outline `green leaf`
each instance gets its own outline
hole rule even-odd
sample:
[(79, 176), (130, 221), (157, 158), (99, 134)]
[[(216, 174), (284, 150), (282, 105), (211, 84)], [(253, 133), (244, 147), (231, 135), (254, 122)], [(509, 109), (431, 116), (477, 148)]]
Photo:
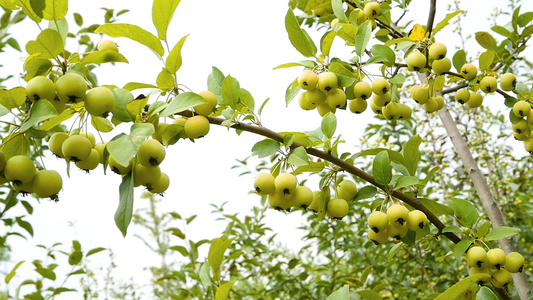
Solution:
[(354, 200), (355, 201), (371, 198), (375, 196), (377, 192), (377, 191), (376, 187), (372, 185), (368, 185), (358, 190), (357, 194)]
[(424, 198), (418, 198), (418, 201), (424, 205), (430, 212), (437, 216), (446, 215), (454, 216), (454, 210), (449, 207), (445, 205), (439, 203), (433, 200), (431, 200)]
[(300, 28), (300, 26), (293, 12), (289, 9), (286, 15), (285, 20), (285, 26), (291, 43), (295, 48), (298, 51), (305, 57), (311, 57), (315, 56), (317, 50), (316, 47), (310, 38), (304, 30)]
[[(398, 73), (400, 74), (396, 74), (393, 78), (389, 79), (389, 81), (391, 84), (402, 85), (406, 80), (406, 78), (404, 74)], [(393, 90), (393, 98), (394, 100), (394, 92), (397, 90)]]
[(174, 88), (175, 84), (175, 75), (170, 73), (169, 72), (166, 68), (163, 68), (161, 72), (158, 74), (156, 82), (157, 86), (160, 90), (167, 91), (168, 91)]
[(349, 23), (343, 23), (341, 28), (337, 30), (337, 35), (346, 41), (348, 45), (353, 45), (355, 42), (356, 37), (358, 29), (353, 24)]
[(110, 132), (112, 131), (114, 127), (112, 123), (106, 118), (105, 118), (98, 116), (92, 116), (91, 119), (91, 123), (96, 130), (100, 132)]
[(75, 13), (73, 14), (74, 18), (76, 24), (81, 27), (83, 24), (83, 18), (79, 13)]
[(491, 49), (495, 47), (496, 46), (496, 42), (495, 40), (490, 33), (486, 32), (476, 32), (475, 36), (476, 40), (483, 48), (487, 49)]
[(477, 228), (475, 235), (476, 233), (476, 237), (481, 238), (485, 237), (491, 227), (491, 223), (487, 221), (488, 222), (485, 222), (480, 226)]
[(17, 108), (24, 104), (26, 100), (26, 91), (24, 87), (17, 87), (9, 90), (5, 89), (0, 89), (0, 104), (6, 108), (11, 110), (12, 109)]
[(62, 112), (62, 113), (43, 122), (39, 129), (44, 131), (48, 131), (64, 122), (65, 121), (71, 118), (76, 112), (74, 109), (67, 109)]
[[(31, 19), (37, 23), (40, 23), (42, 20), (42, 12), (41, 14), (40, 12), (41, 16), (40, 16), (36, 13), (31, 5), (32, 1), (30, 0), (14, 0), (7, 3), (13, 3), (16, 5), (15, 8), (16, 9), (21, 6), (23, 12)], [(39, 4), (43, 2), (33, 2)], [(42, 9), (39, 10), (42, 11)]]
[(469, 248), (471, 244), (472, 246), (473, 241), (469, 239), (464, 239), (462, 240), (454, 246), (453, 251), (454, 254), (456, 259), (459, 260), (463, 257), (463, 256)]
[[(60, 20), (64, 18), (67, 12), (68, 4), (68, 0), (45, 0), (44, 8), (42, 11), (42, 18), (46, 20), (52, 21), (56, 21)], [(35, 1), (29, 1), (33, 3)]]
[(352, 85), (355, 83), (356, 79), (354, 74), (340, 63), (336, 62), (332, 62), (328, 68), (328, 71), (335, 73), (337, 76), (339, 86), (343, 86), (347, 87)]
[(331, 197), (331, 193), (330, 189), (328, 185), (325, 186), (321, 188), (321, 192), (319, 197), (318, 210), (318, 218), (320, 221), (324, 220), (324, 219), (326, 215), (326, 211), (327, 205)]
[(410, 174), (414, 176), (418, 167), (418, 163), (420, 158), (419, 147), (423, 140), (419, 135), (415, 135), (409, 139), (405, 144), (403, 149), (404, 165), (408, 170)]
[(370, 149), (362, 151), (359, 155), (360, 156), (376, 155), (379, 153), (383, 151), (387, 151), (390, 159), (393, 162), (395, 162), (402, 165), (404, 164), (404, 159), (402, 155), (402, 154), (397, 151), (392, 150), (383, 148), (373, 148), (375, 149)]
[[(330, 50), (335, 37), (337, 36), (337, 33), (334, 31), (330, 31), (328, 32), (322, 36), (320, 44), (321, 53), (325, 56), (329, 56)], [(296, 62), (296, 66), (298, 66), (301, 64), (297, 64)]]
[(343, 23), (347, 21), (346, 15), (343, 8), (343, 1), (341, 0), (332, 0), (331, 3), (333, 10), (334, 13), (338, 20)]
[(337, 121), (334, 113), (328, 112), (322, 119), (321, 126), (321, 130), (324, 135), (328, 138), (331, 139), (333, 136), (336, 130), (337, 125)]
[(56, 277), (56, 274), (51, 270), (46, 268), (40, 267), (38, 267), (34, 270), (38, 273), (44, 278), (49, 279), (53, 281), (55, 281)]
[(113, 62), (119, 62), (128, 63), (128, 61), (123, 55), (116, 51), (112, 50), (105, 50), (103, 51), (98, 51), (86, 54), (81, 61), (81, 64), (85, 65), (92, 64), (99, 64)]
[(366, 48), (369, 42), (372, 35), (372, 25), (370, 21), (364, 21), (359, 27), (356, 35), (355, 46), (355, 53), (360, 57), (362, 57), (365, 53)]
[(137, 123), (132, 125), (130, 130), (131, 140), (135, 150), (136, 151), (138, 150), (142, 142), (153, 134), (155, 131), (154, 127), (152, 123)]
[(289, 164), (297, 166), (304, 166), (309, 164), (309, 157), (304, 147), (302, 146), (301, 146), (293, 150), (289, 156), (288, 161)]
[(366, 65), (368, 65), (376, 63), (383, 63), (388, 66), (387, 58), (381, 55), (374, 55), (368, 59), (365, 64)]
[(215, 296), (215, 300), (227, 300), (231, 289), (235, 282), (229, 281), (231, 282), (227, 282), (219, 286), (216, 292)]
[(515, 228), (503, 226), (502, 226), (495, 228), (488, 233), (485, 237), (484, 240), (486, 241), (499, 240), (510, 237), (519, 233), (520, 231), (521, 230)]
[(395, 64), (396, 56), (393, 50), (389, 47), (379, 44), (373, 45), (370, 51), (375, 56), (381, 56), (385, 58), (386, 60), (384, 61), (387, 66), (391, 66)]
[(156, 28), (158, 33), (158, 37), (162, 40), (166, 40), (168, 27), (177, 7), (181, 0), (154, 0), (152, 8), (152, 20)]
[(41, 19), (43, 16), (43, 11), (45, 7), (45, 1), (30, 1), (31, 8)]
[(27, 120), (22, 124), (20, 128), (20, 132), (25, 132), (36, 124), (40, 122), (44, 121), (52, 117), (57, 116), (57, 113), (53, 105), (47, 100), (41, 99), (34, 103), (31, 108)]
[(134, 184), (133, 175), (131, 171), (123, 177), (119, 188), (120, 198), (119, 205), (115, 213), (114, 219), (117, 226), (125, 238), (127, 233), (127, 229), (130, 223), (132, 216), (133, 212), (134, 192), (133, 193)]
[(388, 263), (392, 262), (396, 255), (406, 244), (404, 243), (399, 243), (395, 245), (390, 249), (390, 250), (387, 257), (387, 261)]
[(7, 159), (13, 156), (18, 155), (27, 155), (29, 148), (29, 138), (24, 134), (20, 133), (12, 136), (7, 137), (3, 139), (3, 144), (2, 142), (1, 148), (5, 155)]
[(322, 162), (316, 162), (310, 161), (307, 165), (298, 167), (297, 169), (292, 172), (293, 175), (297, 175), (306, 172), (314, 173), (322, 171), (325, 167), (325, 164)]
[(50, 60), (48, 59), (42, 59), (36, 58), (37, 54), (34, 54), (26, 60), (26, 62), (24, 65), (24, 69), (26, 73), (23, 78), (27, 81), (36, 76), (42, 75), (46, 75), (51, 68), (52, 68), (52, 64)]
[(387, 151), (382, 151), (377, 154), (373, 161), (373, 176), (375, 181), (380, 185), (385, 186), (389, 184), (392, 179), (392, 168), (388, 153)]
[(468, 299), (467, 295), (475, 292), (478, 287), (477, 283), (482, 280), (486, 281), (490, 281), (490, 275), (486, 274), (477, 274), (468, 276), (458, 282), (435, 298), (435, 300), (461, 299)]
[(277, 141), (270, 139), (266, 139), (264, 140), (259, 142), (254, 145), (252, 149), (252, 155), (256, 155), (260, 158), (266, 157), (272, 155), (277, 152), (280, 148), (280, 143)]
[(200, 281), (205, 287), (209, 287), (213, 284), (211, 278), (211, 269), (209, 264), (206, 260), (202, 265), (200, 269), (200, 275), (199, 273)]
[(157, 86), (150, 84), (135, 82), (128, 82), (123, 88), (124, 90), (131, 91), (138, 89), (156, 89), (157, 87)]
[(349, 287), (346, 283), (343, 287), (335, 291), (329, 295), (326, 299), (327, 300), (349, 300), (350, 298)]
[(420, 184), (420, 180), (417, 178), (413, 176), (402, 176), (398, 178), (394, 187), (394, 190), (396, 190), (409, 186), (417, 185)]
[(495, 53), (491, 50), (490, 50), (483, 52), (479, 57), (479, 69), (484, 71), (488, 71), (491, 70), (491, 67), (494, 61), (495, 55)]
[(195, 93), (191, 92), (186, 92), (177, 95), (165, 108), (160, 114), (161, 117), (168, 117), (177, 113), (179, 113), (200, 104), (205, 103), (205, 100), (199, 95)]
[[(403, 44), (407, 46), (408, 47), (415, 44), (409, 37), (404, 37), (402, 38), (392, 39), (385, 42), (385, 46), (389, 47), (395, 44)], [(399, 50), (401, 49), (396, 49)]]
[(37, 40), (33, 41), (29, 41), (26, 45), (26, 50), (30, 55), (34, 55), (34, 58), (43, 59), (51, 59), (56, 57), (62, 53), (64, 46), (63, 40), (60, 34), (56, 30), (50, 29), (45, 29), (38, 35)]
[(452, 13), (447, 14), (446, 17), (435, 26), (432, 31), (432, 37), (434, 37), (437, 32), (449, 25), (449, 20), (450, 20), (457, 15), (464, 12), (464, 11), (459, 10)]
[(224, 103), (224, 104), (229, 105), (231, 108), (235, 109), (239, 101), (240, 91), (240, 86), (238, 81), (230, 75), (229, 75), (223, 80), (222, 85), (221, 93)]
[(220, 278), (220, 271), (225, 251), (227, 250), (235, 238), (230, 239), (226, 239), (224, 236), (220, 238), (216, 238), (212, 240), (208, 255), (208, 261), (213, 271), (213, 279), (216, 283)]
[(62, 38), (63, 42), (63, 45), (65, 45), (68, 34), (69, 29), (68, 27), (68, 23), (64, 18), (59, 20), (50, 22), (48, 28), (55, 30), (59, 33)]
[(133, 95), (128, 90), (119, 88), (114, 88), (116, 89), (112, 89), (115, 99), (115, 107), (113, 111), (113, 116), (119, 120), (123, 122), (130, 122), (135, 121), (135, 117), (130, 114), (127, 109), (127, 104), (133, 100)]
[(112, 140), (108, 142), (106, 149), (109, 151), (109, 155), (115, 159), (120, 165), (124, 166), (128, 166), (131, 160), (136, 154), (137, 152), (131, 140), (131, 136), (122, 133), (117, 136), (115, 136)]
[(446, 227), (442, 230), (442, 233), (452, 232), (453, 233), (459, 233), (463, 231), (459, 228), (454, 226), (448, 226)]
[(311, 69), (313, 68), (317, 65), (316, 62), (315, 62), (311, 60), (303, 60), (305, 61), (295, 62), (285, 63), (277, 66), (273, 68), (274, 70), (278, 69), (294, 67), (299, 67), (303, 66), (303, 67)]
[(518, 16), (517, 21), (517, 25), (523, 28), (524, 27), (526, 27), (533, 19), (533, 11), (528, 11), (530, 12), (527, 12)]
[(94, 248), (87, 252), (86, 257), (87, 257), (100, 252), (106, 250), (106, 248), (100, 247), (96, 247), (98, 248)]
[(153, 124), (149, 123), (137, 123), (132, 125), (131, 130), (131, 134), (129, 135), (122, 133), (116, 136), (110, 141), (108, 142), (107, 147), (110, 156), (114, 158), (120, 165), (124, 166), (128, 166), (131, 160), (136, 154), (141, 143), (148, 137), (154, 133), (154, 128)]
[(463, 226), (468, 227), (472, 227), (476, 222), (479, 217), (478, 213), (476, 209), (473, 204), (468, 201), (460, 199), (454, 198), (449, 201), (449, 205), (454, 211), (456, 217), (459, 223)]
[(208, 90), (212, 92), (216, 95), (219, 102), (220, 103), (222, 99), (221, 90), (222, 92), (222, 85), (225, 78), (224, 74), (217, 68), (216, 67), (212, 67), (212, 71), (208, 76), (208, 83), (207, 81)]
[(466, 62), (466, 52), (462, 49), (460, 50), (458, 50), (454, 55), (452, 60), (454, 68), (455, 68), (457, 72), (460, 72), (462, 67)]
[(505, 37), (509, 37), (511, 36), (511, 32), (504, 27), (502, 26), (496, 25), (492, 27), (491, 30)]
[(127, 24), (111, 23), (107, 23), (98, 27), (95, 31), (97, 33), (103, 33), (108, 35), (112, 37), (125, 37), (138, 42), (146, 46), (153, 51), (160, 57), (162, 57), (164, 53), (164, 49), (159, 39), (151, 33), (135, 25)]
[(251, 111), (253, 112), (255, 108), (255, 102), (250, 92), (245, 89), (241, 88), (240, 90), (239, 97), (239, 102), (249, 109), (249, 111)]
[(189, 253), (185, 247), (181, 246), (171, 246), (170, 249), (178, 252), (184, 256), (184, 257), (188, 257)]
[(71, 266), (78, 265), (81, 261), (83, 257), (83, 253), (81, 251), (77, 250), (74, 250), (69, 256), (68, 261)]
[(421, 185), (424, 186), (427, 184), (427, 183), (440, 168), (439, 166), (436, 166), (427, 172), (426, 176), (422, 181)]
[(301, 89), (300, 85), (298, 83), (298, 79), (296, 78), (287, 88), (285, 95), (285, 99), (286, 105), (288, 105), (300, 91)]
[[(372, 290), (365, 289), (367, 290), (361, 290), (357, 291), (357, 294), (362, 298), (360, 299), (371, 300), (378, 300), (383, 299), (380, 295), (380, 294)], [(349, 299), (348, 297), (347, 299)]]
[(489, 288), (485, 286), (482, 286), (476, 295), (476, 300), (499, 300), (500, 298)]
[(16, 275), (16, 270), (26, 261), (20, 261), (15, 265), (9, 274), (7, 274), (4, 280), (5, 283), (8, 284), (9, 284), (10, 280)]
[(179, 70), (182, 64), (181, 50), (185, 41), (188, 36), (187, 34), (186, 36), (182, 37), (170, 52), (166, 62), (166, 69), (167, 69), (169, 73), (174, 74)]

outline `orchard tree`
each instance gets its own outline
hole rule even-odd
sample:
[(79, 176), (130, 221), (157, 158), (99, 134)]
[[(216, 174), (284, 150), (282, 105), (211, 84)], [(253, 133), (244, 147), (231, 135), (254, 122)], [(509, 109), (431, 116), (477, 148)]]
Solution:
[[(264, 105), (281, 105), (283, 101), (256, 103), (250, 91), (241, 87), (238, 80), (213, 66), (205, 91), (189, 91), (176, 75), (182, 64), (181, 50), (186, 44), (187, 35), (170, 47), (167, 37), (170, 21), (180, 1), (153, 0), (152, 19), (157, 32), (150, 32), (134, 24), (116, 23), (116, 18), (125, 12), (107, 11), (105, 24), (83, 27), (82, 15), (73, 15), (80, 31), (69, 32), (67, 1), (0, 1), (5, 11), (1, 25), (5, 33), (1, 45), (21, 50), (16, 40), (8, 36), (9, 27), (26, 18), (43, 25), (40, 34), (25, 45), (26, 59), (23, 64), (25, 86), (7, 87), (0, 91), (3, 136), (0, 161), (4, 197), (0, 217), (9, 229), (2, 237), (2, 246), (8, 247), (8, 238), (23, 229), (31, 235), (34, 227), (21, 216), (11, 216), (8, 211), (20, 205), (30, 215), (34, 208), (25, 195), (61, 202), (61, 188), (70, 181), (44, 166), (42, 157), (54, 155), (64, 160), (67, 172), (74, 168), (88, 171), (103, 167), (107, 176), (121, 176), (120, 197), (114, 221), (124, 236), (134, 215), (134, 190), (147, 189), (152, 205), (149, 215), (138, 214), (134, 221), (151, 230), (164, 264), (154, 270), (154, 295), (160, 298), (238, 298), (357, 299), (402, 298), (505, 299), (530, 297), (532, 224), (529, 182), (531, 158), (515, 159), (504, 142), (510, 134), (533, 153), (531, 64), (524, 55), (533, 31), (533, 12), (524, 12), (513, 2), (505, 25), (495, 24), (487, 31), (475, 33), (475, 39), (483, 50), (479, 55), (466, 49), (452, 49), (441, 36), (463, 13), (457, 3), (442, 20), (436, 20), (436, 0), (431, 1), (425, 25), (402, 20), (411, 1), (368, 1), (312, 0), (289, 1), (285, 22), (289, 41), (306, 60), (282, 64), (276, 68), (298, 67), (293, 82), (288, 83), (285, 102), (319, 114), (323, 120), (316, 130), (305, 132), (274, 132), (260, 121)], [(261, 197), (263, 205), (244, 220), (224, 213), (223, 204), (215, 208), (229, 223), (222, 237), (211, 240), (189, 241), (189, 245), (170, 247), (164, 226), (183, 217), (177, 212), (156, 215), (154, 194), (163, 194), (173, 181), (164, 171), (166, 154), (177, 146), (209, 136), (210, 126), (224, 126), (239, 133), (246, 131), (262, 138), (252, 148), (252, 154), (264, 161), (254, 169), (250, 187)], [(162, 63), (162, 70), (151, 83), (131, 82), (122, 87), (98, 85), (98, 65), (129, 63), (111, 38), (126, 37), (150, 49)], [(308, 223), (304, 225), (306, 246), (297, 253), (281, 250), (270, 240), (250, 238), (268, 232), (262, 218), (266, 207), (285, 213), (306, 213)], [(337, 118), (360, 118), (360, 114), (374, 115), (361, 145), (348, 152), (339, 152), (339, 146), (345, 142), (337, 132)], [(97, 248), (84, 252), (79, 242), (73, 241), (71, 252), (66, 253), (73, 270), (68, 276), (90, 274), (83, 260), (105, 249)], [(36, 287), (25, 299), (40, 299), (72, 290), (62, 286), (43, 289), (43, 280), (26, 280), (20, 285)], [(43, 279), (56, 280), (56, 263), (46, 264), (35, 260), (36, 271)], [(507, 108), (505, 117), (495, 115), (483, 100), (494, 94)], [(190, 260), (182, 266), (166, 264), (167, 251), (178, 252)], [(342, 40), (350, 54), (339, 58), (331, 50), (334, 41)], [(210, 243), (207, 261), (198, 258), (198, 246)], [(81, 50), (75, 51), (65, 46), (68, 38), (77, 38)], [(109, 141), (96, 141), (101, 132), (115, 135)], [(172, 234), (186, 240), (180, 228), (170, 227)], [(15, 275), (19, 262), (5, 278), (6, 285)], [(323, 32), (315, 42), (308, 30)], [(458, 39), (463, 39), (460, 26), (456, 26)], [(99, 35), (107, 36), (98, 43), (92, 41)], [(51, 258), (59, 251), (49, 248)]]

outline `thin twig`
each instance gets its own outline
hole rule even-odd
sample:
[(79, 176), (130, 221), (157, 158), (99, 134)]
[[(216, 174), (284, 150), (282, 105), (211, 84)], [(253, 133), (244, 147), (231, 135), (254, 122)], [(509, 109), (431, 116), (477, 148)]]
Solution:
[(436, 12), (436, 0), (431, 0), (429, 12), (429, 15), (426, 27), (426, 30), (428, 38), (431, 38), (431, 35)]

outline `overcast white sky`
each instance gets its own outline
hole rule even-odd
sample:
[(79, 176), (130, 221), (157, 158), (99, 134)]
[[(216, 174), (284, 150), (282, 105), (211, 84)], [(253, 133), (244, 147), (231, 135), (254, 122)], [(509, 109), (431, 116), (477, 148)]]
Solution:
[[(287, 10), (287, 1), (264, 2), (244, 0), (219, 1), (213, 0), (198, 1), (182, 0), (169, 28), (169, 42), (171, 46), (186, 34), (190, 34), (182, 50), (183, 65), (178, 74), (178, 81), (196, 92), (207, 89), (207, 77), (213, 66), (238, 79), (242, 87), (250, 91), (258, 104), (270, 97), (271, 101), (263, 113), (263, 125), (277, 131), (297, 131), (312, 130), (320, 126), (320, 118), (316, 112), (302, 112), (295, 101), (286, 109), (284, 103), (285, 88), (302, 70), (297, 68), (272, 70), (276, 65), (305, 59), (290, 45), (284, 26), (284, 17)], [(12, 263), (27, 260), (18, 271), (29, 275), (33, 268), (31, 260), (44, 258), (44, 251), (34, 248), (35, 244), (51, 245), (55, 242), (64, 242), (68, 250), (72, 239), (80, 240), (85, 250), (95, 247), (111, 248), (116, 255), (117, 273), (122, 280), (135, 275), (141, 282), (147, 278), (142, 268), (159, 262), (132, 234), (140, 232), (132, 225), (125, 239), (114, 224), (113, 216), (118, 203), (119, 176), (105, 175), (99, 170), (87, 175), (73, 168), (70, 179), (64, 174), (64, 187), (58, 203), (43, 200), (39, 205), (34, 199), (34, 215), (30, 218), (35, 230), (35, 238), (27, 241), (15, 238), (9, 240), (13, 246)], [(262, 138), (245, 133), (240, 136), (221, 127), (212, 126), (210, 134), (194, 143), (182, 141), (167, 149), (167, 157), (160, 168), (170, 176), (171, 183), (160, 209), (177, 212), (184, 216), (199, 215), (187, 232), (193, 240), (218, 237), (222, 231), (221, 223), (215, 223), (209, 203), (219, 204), (228, 201), (228, 213), (239, 212), (241, 216), (247, 214), (251, 207), (259, 203), (259, 197), (248, 194), (253, 184), (253, 176), (237, 177), (241, 170), (231, 170), (235, 159), (241, 159), (250, 155), (253, 144)], [(119, 86), (131, 81), (153, 83), (162, 66), (152, 53), (140, 45), (125, 39), (115, 39), (130, 64), (105, 65), (98, 73), (100, 84), (113, 84)], [(155, 33), (151, 20), (151, 1), (70, 1), (69, 19), (73, 12), (82, 12), (86, 24), (103, 21), (101, 7), (120, 9), (126, 7), (132, 11), (120, 17), (120, 22), (136, 24)], [(279, 233), (279, 240), (289, 247), (298, 247), (300, 238), (296, 228), (303, 219), (297, 214), (283, 214), (270, 210), (268, 225)], [(500, 1), (486, 0), (481, 7), (478, 1), (465, 1), (465, 9), (469, 10), (469, 22), (464, 27), (471, 32), (489, 29), (484, 19)], [(347, 152), (357, 142), (364, 128), (362, 119), (342, 110), (337, 116), (344, 139), (348, 141), (344, 147)], [(428, 0), (416, 0), (411, 2), (413, 9), (404, 17), (425, 25)], [(38, 35), (38, 28), (29, 22), (13, 27), (21, 46)], [(65, 162), (50, 156), (45, 159), (46, 167), (65, 173)], [(2, 72), (22, 72), (22, 60), (15, 65), (6, 63)], [(337, 39), (332, 54), (344, 53), (342, 40)], [(439, 7), (436, 21), (440, 20), (445, 16), (445, 3)], [(142, 199), (136, 198), (136, 208), (144, 207)], [(10, 51), (9, 55), (18, 59), (24, 55)], [(440, 41), (450, 44), (458, 40), (448, 38)], [(4, 264), (0, 266), (1, 272), (12, 268)], [(531, 1), (525, 1), (529, 10), (533, 10)], [(107, 139), (119, 133), (114, 131)], [(136, 188), (136, 197), (142, 191)], [(315, 42), (319, 43), (319, 37), (315, 35)], [(473, 38), (469, 44), (477, 44)]]

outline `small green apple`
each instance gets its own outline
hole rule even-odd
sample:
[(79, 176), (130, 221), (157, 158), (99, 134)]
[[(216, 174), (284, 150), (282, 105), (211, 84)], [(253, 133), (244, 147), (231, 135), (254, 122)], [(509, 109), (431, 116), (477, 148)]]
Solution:
[(349, 110), (353, 113), (359, 114), (365, 111), (368, 105), (367, 101), (361, 98), (356, 98), (354, 99), (349, 101), (348, 107), (349, 105)]
[(446, 45), (442, 43), (440, 43), (436, 42), (438, 43), (433, 43), (429, 48), (429, 57), (434, 60), (440, 60), (445, 58), (446, 57), (447, 49)]
[(298, 83), (301, 88), (305, 90), (311, 90), (316, 88), (318, 83), (319, 79), (317, 75), (313, 70), (307, 69), (308, 70), (304, 70), (299, 76), (298, 79)]
[(460, 72), (461, 75), (467, 80), (471, 80), (477, 76), (477, 69), (475, 65), (471, 64), (464, 64), (461, 69)]

